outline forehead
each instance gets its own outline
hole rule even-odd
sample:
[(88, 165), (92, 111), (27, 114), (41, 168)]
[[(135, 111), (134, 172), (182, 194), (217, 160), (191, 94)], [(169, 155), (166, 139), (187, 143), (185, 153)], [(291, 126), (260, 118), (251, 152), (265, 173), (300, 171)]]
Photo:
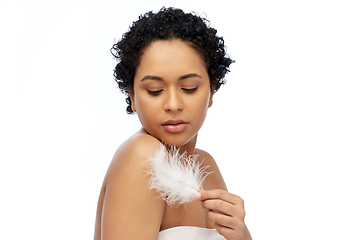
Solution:
[(206, 66), (202, 56), (195, 48), (191, 47), (189, 43), (176, 39), (171, 40), (158, 40), (154, 42), (148, 47), (144, 51), (140, 58), (139, 65), (137, 71), (139, 70), (164, 69), (164, 68), (171, 69), (173, 68), (184, 69), (184, 71), (187, 69), (200, 69), (206, 68)]

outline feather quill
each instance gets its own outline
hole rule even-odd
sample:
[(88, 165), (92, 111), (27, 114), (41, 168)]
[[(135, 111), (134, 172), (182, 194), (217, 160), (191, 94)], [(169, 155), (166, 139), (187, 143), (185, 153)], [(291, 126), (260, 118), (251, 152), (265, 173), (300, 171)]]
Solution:
[(162, 199), (166, 201), (168, 205), (189, 203), (194, 199), (196, 194), (199, 189), (202, 189), (202, 184), (204, 180), (209, 173), (205, 171), (209, 166), (201, 167), (202, 162), (196, 161), (199, 155), (193, 155), (187, 156), (186, 152), (182, 154), (179, 153), (179, 149), (172, 147), (168, 150), (162, 145), (148, 160), (150, 167), (148, 174), (150, 174), (150, 183), (149, 188), (156, 190)]

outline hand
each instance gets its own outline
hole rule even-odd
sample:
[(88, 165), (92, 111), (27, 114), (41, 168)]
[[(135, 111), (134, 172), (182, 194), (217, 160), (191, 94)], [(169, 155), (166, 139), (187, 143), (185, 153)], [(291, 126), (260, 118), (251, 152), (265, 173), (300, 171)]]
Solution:
[(197, 199), (201, 201), (204, 208), (209, 210), (208, 215), (209, 219), (215, 222), (215, 227), (219, 234), (223, 236), (228, 240), (237, 240), (241, 238), (243, 234), (245, 224), (244, 223), (245, 212), (244, 207), (244, 201), (238, 196), (230, 193), (226, 191), (219, 189), (212, 190), (204, 191), (200, 190), (196, 197)]

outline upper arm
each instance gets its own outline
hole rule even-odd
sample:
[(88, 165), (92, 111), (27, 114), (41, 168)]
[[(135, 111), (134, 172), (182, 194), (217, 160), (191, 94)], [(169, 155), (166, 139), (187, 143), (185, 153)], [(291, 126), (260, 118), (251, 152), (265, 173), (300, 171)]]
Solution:
[(165, 205), (164, 201), (158, 198), (155, 192), (149, 190), (148, 174), (146, 174), (147, 166), (144, 164), (148, 154), (152, 154), (142, 141), (141, 143), (136, 144), (132, 144), (132, 147), (126, 147), (121, 153), (117, 155), (118, 161), (114, 161), (108, 172), (106, 183), (106, 189), (102, 211), (101, 230), (102, 240), (119, 239), (157, 239), (160, 226), (162, 221)]

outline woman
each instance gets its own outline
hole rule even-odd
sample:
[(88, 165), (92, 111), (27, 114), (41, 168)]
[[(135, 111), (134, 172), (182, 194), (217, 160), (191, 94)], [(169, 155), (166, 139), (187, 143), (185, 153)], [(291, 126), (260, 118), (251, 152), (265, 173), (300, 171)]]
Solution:
[[(226, 56), (223, 39), (216, 36), (216, 30), (207, 26), (205, 19), (191, 14), (185, 14), (182, 10), (171, 8), (162, 8), (157, 14), (150, 12), (140, 17), (118, 43), (113, 46), (112, 51), (118, 62), (113, 73), (121, 90), (127, 95), (127, 113), (136, 112), (143, 128), (125, 141), (117, 150), (106, 175), (99, 198), (95, 234), (95, 240), (124, 239), (193, 239), (191, 235), (196, 235), (202, 239), (252, 239), (243, 220), (245, 215), (243, 200), (239, 197), (228, 192), (214, 159), (205, 151), (195, 148), (198, 132), (205, 120), (208, 108), (212, 106), (212, 97), (224, 82), (224, 77), (233, 61)], [(202, 166), (209, 166), (208, 171), (213, 173), (207, 176), (203, 183), (203, 190), (199, 190), (195, 200), (184, 206), (167, 205), (165, 201), (159, 198), (157, 192), (149, 189), (148, 167), (145, 163), (153, 152), (154, 147), (161, 143), (167, 146), (175, 146), (180, 152), (189, 155), (199, 155), (198, 159), (202, 161)]]

